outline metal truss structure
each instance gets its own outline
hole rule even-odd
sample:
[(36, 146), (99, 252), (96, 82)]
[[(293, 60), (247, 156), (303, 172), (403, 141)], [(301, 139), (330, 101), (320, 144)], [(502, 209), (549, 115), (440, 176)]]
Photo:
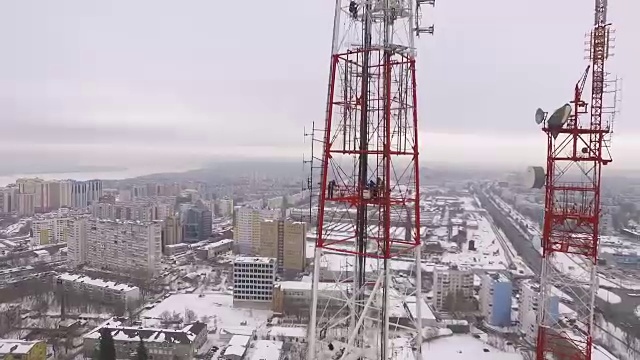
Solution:
[[(602, 166), (612, 162), (609, 151), (611, 128), (615, 111), (615, 97), (613, 107), (604, 106), (608, 94), (605, 63), (610, 54), (612, 30), (607, 22), (607, 0), (596, 0), (594, 26), (590, 34), (589, 65), (575, 87), (571, 113), (564, 127), (558, 129), (546, 124), (543, 129), (548, 139), (545, 210), (543, 233), (543, 264), (541, 278), (541, 302), (538, 311), (538, 322), (537, 359), (591, 359), (593, 344), (595, 298), (598, 290), (597, 262), (599, 247), (599, 225), (601, 213), (600, 188)], [(576, 316), (571, 320), (560, 318), (558, 311), (558, 303), (571, 300)], [(583, 99), (583, 91), (589, 74), (591, 70), (591, 91), (590, 116), (588, 121), (583, 120), (589, 112), (587, 103)]]
[(318, 194), (318, 219), (313, 278), (313, 296), (310, 320), (307, 359), (389, 359), (407, 355), (399, 352), (408, 352), (420, 358), (422, 338), (421, 311), (422, 305), (420, 253), (420, 204), (415, 46), (414, 39), (419, 33), (433, 33), (433, 27), (419, 28), (418, 7), (425, 4), (434, 5), (434, 0), (370, 0), (360, 1), (336, 0), (326, 118), (324, 128), (319, 130), (322, 135), (321, 175)]

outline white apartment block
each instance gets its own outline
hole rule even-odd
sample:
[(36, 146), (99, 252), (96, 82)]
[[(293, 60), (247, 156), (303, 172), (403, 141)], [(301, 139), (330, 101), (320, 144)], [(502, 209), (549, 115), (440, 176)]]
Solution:
[(222, 199), (217, 200), (218, 204), (219, 212), (221, 213), (214, 215), (221, 217), (231, 216), (233, 214), (234, 208), (234, 204), (233, 199), (222, 198), (224, 199)]
[(17, 201), (18, 187), (6, 187), (4, 188), (0, 188), (0, 214), (7, 214), (15, 212), (17, 209)]
[(258, 308), (270, 308), (273, 298), (274, 286), (278, 265), (276, 259), (263, 257), (251, 257), (237, 256), (234, 262), (233, 275), (233, 297), (234, 305), (245, 305), (250, 307), (254, 306)]
[(32, 224), (32, 228), (33, 240), (35, 245), (42, 245), (62, 243), (68, 242), (73, 230), (73, 224), (79, 217), (69, 211), (63, 210), (40, 215), (33, 219)]
[(538, 326), (537, 321), (537, 314), (540, 298), (540, 288), (538, 284), (528, 281), (522, 281), (518, 307), (518, 320), (520, 328), (520, 332), (524, 335), (525, 339), (531, 343), (535, 344), (537, 337)]
[(56, 275), (56, 279), (62, 283), (65, 288), (73, 289), (74, 291), (88, 295), (93, 298), (108, 302), (120, 302), (133, 305), (140, 299), (140, 289), (136, 286), (93, 278), (81, 275), (66, 273)]
[(92, 204), (91, 209), (92, 215), (97, 218), (116, 220), (125, 220), (146, 221), (163, 220), (174, 213), (174, 208), (175, 198), (150, 198), (145, 200), (127, 201), (118, 201), (114, 204), (106, 203), (96, 203)]
[(88, 218), (79, 218), (72, 224), (67, 242), (67, 263), (73, 268), (85, 264), (87, 261), (87, 236)]
[(81, 223), (74, 227), (73, 236), (69, 242), (68, 261), (72, 265), (86, 264), (91, 267), (110, 270), (135, 272), (140, 271), (150, 275), (155, 275), (159, 272), (161, 257), (161, 222), (146, 222), (92, 219), (87, 219), (86, 226)]
[(439, 311), (445, 309), (448, 294), (456, 295), (460, 294), (465, 298), (471, 298), (473, 295), (473, 288), (474, 276), (472, 270), (466, 267), (454, 266), (449, 267), (443, 266), (436, 266), (434, 269), (433, 295), (435, 308)]
[(245, 255), (255, 255), (258, 249), (260, 242), (260, 229), (262, 220), (276, 220), (281, 216), (281, 211), (277, 209), (259, 209), (248, 206), (236, 207), (235, 214), (234, 239), (236, 243), (237, 253)]

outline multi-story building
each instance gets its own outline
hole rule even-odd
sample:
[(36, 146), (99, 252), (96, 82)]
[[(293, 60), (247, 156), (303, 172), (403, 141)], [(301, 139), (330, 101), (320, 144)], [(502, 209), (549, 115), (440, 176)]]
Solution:
[(277, 262), (275, 258), (237, 256), (234, 262), (233, 273), (233, 299), (234, 305), (261, 308), (270, 308), (273, 300), (273, 292), (277, 271)]
[(211, 211), (209, 211), (200, 200), (195, 205), (191, 206), (184, 212), (183, 219), (183, 238), (185, 242), (196, 242), (208, 239), (212, 233), (212, 218)]
[[(526, 340), (534, 344), (536, 343), (538, 328), (537, 312), (540, 305), (540, 285), (530, 280), (526, 280), (521, 283), (518, 311), (518, 319), (520, 330)], [(549, 304), (549, 310), (550, 318), (553, 321), (559, 317), (559, 297), (555, 296), (551, 296)]]
[(479, 294), (480, 308), (484, 316), (487, 323), (494, 326), (505, 327), (511, 326), (511, 308), (513, 289), (511, 280), (503, 274), (499, 273), (487, 273), (482, 276), (481, 286)]
[(95, 354), (95, 350), (99, 344), (102, 329), (108, 329), (114, 340), (116, 359), (131, 359), (131, 354), (135, 354), (140, 341), (144, 342), (150, 359), (159, 360), (192, 359), (196, 355), (198, 349), (207, 341), (207, 324), (200, 322), (192, 323), (179, 330), (132, 327), (123, 326), (121, 322), (112, 319), (104, 323), (87, 334), (83, 336), (83, 353), (85, 358), (92, 358)]
[(249, 206), (244, 206), (235, 208), (234, 238), (238, 253), (245, 255), (256, 255), (260, 241), (260, 224), (262, 220), (275, 220), (279, 218), (281, 214), (280, 210), (276, 209), (259, 209)]
[(47, 359), (47, 347), (44, 341), (26, 341), (11, 339), (0, 339), (0, 358), (10, 360), (10, 359), (21, 360), (43, 360)]
[(74, 181), (72, 184), (72, 191), (71, 195), (72, 199), (72, 207), (77, 208), (86, 208), (95, 202), (98, 202), (100, 197), (102, 196), (102, 192), (103, 184), (101, 180), (90, 180), (86, 181)]
[(441, 266), (434, 267), (434, 281), (433, 288), (434, 306), (438, 311), (445, 310), (450, 310), (454, 305), (462, 303), (471, 299), (473, 292), (473, 282), (474, 276), (472, 271), (466, 267), (452, 265), (451, 267)]
[(73, 290), (79, 293), (85, 294), (92, 298), (109, 303), (120, 302), (128, 305), (135, 306), (140, 299), (140, 288), (122, 283), (118, 283), (111, 281), (105, 281), (100, 279), (96, 279), (86, 276), (67, 273), (56, 275), (56, 279), (67, 289)]
[(78, 218), (73, 223), (67, 241), (67, 262), (72, 267), (77, 267), (86, 263), (87, 263), (87, 254), (88, 250), (87, 241), (87, 231), (89, 219), (87, 218)]
[(17, 214), (20, 216), (31, 216), (35, 214), (35, 206), (36, 194), (32, 193), (18, 193), (16, 197), (17, 199)]
[(218, 204), (219, 213), (214, 215), (224, 217), (233, 215), (234, 209), (234, 204), (233, 199), (225, 198), (224, 198), (222, 199), (217, 200)]
[(183, 242), (182, 224), (181, 223), (180, 218), (174, 215), (169, 215), (171, 216), (166, 217), (163, 223), (162, 234), (162, 242), (163, 248), (168, 245), (173, 245), (178, 244)]
[(18, 187), (6, 187), (4, 188), (0, 188), (0, 214), (9, 214), (15, 212), (17, 209), (17, 201)]
[(197, 249), (196, 252), (197, 256), (202, 259), (211, 259), (228, 252), (233, 250), (233, 243), (234, 243), (233, 239), (222, 239), (222, 240), (209, 244)]
[(63, 243), (68, 242), (75, 218), (66, 214), (50, 213), (38, 217), (32, 221), (32, 232), (35, 244), (40, 245)]
[[(296, 281), (283, 281), (275, 284), (272, 306), (272, 311), (289, 315), (293, 315), (305, 317), (309, 315), (309, 310), (312, 300), (312, 282)], [(351, 285), (346, 283), (326, 282), (319, 282), (318, 297), (318, 307), (326, 310), (324, 311), (339, 311), (344, 306), (344, 302), (334, 299), (340, 299), (343, 293), (347, 293), (350, 289)]]
[(78, 265), (84, 263), (92, 267), (119, 271), (138, 272), (142, 275), (156, 275), (160, 269), (161, 253), (161, 222), (144, 222), (112, 220), (90, 219), (86, 221), (86, 230), (81, 223), (74, 227), (73, 235), (69, 242), (68, 259), (71, 265)]
[(256, 253), (259, 256), (276, 258), (278, 262), (278, 272), (290, 272), (296, 274), (304, 270), (306, 263), (306, 242), (307, 224), (303, 222), (296, 222), (284, 220), (264, 220), (261, 222), (259, 242)]

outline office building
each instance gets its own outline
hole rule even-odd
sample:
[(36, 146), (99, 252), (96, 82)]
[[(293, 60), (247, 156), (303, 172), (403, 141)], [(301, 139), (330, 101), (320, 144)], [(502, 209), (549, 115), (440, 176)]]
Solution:
[(434, 274), (433, 295), (435, 308), (439, 311), (454, 311), (456, 306), (462, 306), (473, 297), (473, 282), (474, 276), (471, 270), (466, 267), (452, 265), (451, 267), (441, 266), (434, 267)]
[(108, 329), (114, 340), (116, 359), (130, 359), (132, 354), (135, 354), (137, 348), (142, 340), (148, 352), (149, 359), (160, 360), (194, 359), (197, 354), (197, 350), (207, 341), (207, 324), (200, 322), (192, 323), (179, 330), (169, 329), (134, 327), (125, 326), (119, 321), (111, 319), (83, 336), (83, 354), (85, 358), (92, 358), (95, 354), (95, 349), (99, 346), (101, 330)]
[(235, 258), (233, 270), (233, 299), (234, 305), (267, 309), (270, 308), (273, 298), (273, 291), (277, 270), (277, 262), (275, 258), (239, 256)]
[(206, 240), (212, 235), (212, 214), (210, 210), (204, 206), (204, 205), (200, 200), (194, 205), (188, 207), (183, 216), (183, 238), (185, 242), (196, 242)]
[(511, 315), (513, 288), (511, 280), (503, 274), (499, 273), (488, 273), (481, 276), (481, 286), (479, 294), (480, 305), (480, 309), (487, 323), (494, 326), (503, 327), (511, 326)]
[(260, 209), (250, 206), (244, 206), (235, 208), (234, 239), (236, 242), (237, 253), (245, 255), (253, 255), (257, 254), (259, 243), (260, 245), (260, 229), (262, 220), (275, 220), (279, 218), (281, 214), (280, 210), (276, 209)]
[(81, 222), (74, 226), (73, 234), (68, 243), (68, 261), (73, 267), (82, 264), (86, 264), (92, 267), (116, 271), (126, 271), (133, 275), (140, 276), (155, 275), (159, 272), (161, 257), (161, 222), (140, 222), (115, 220), (87, 219), (86, 225)]
[(303, 271), (306, 265), (306, 242), (307, 224), (303, 222), (296, 222), (284, 220), (263, 220), (260, 225), (260, 236), (257, 248), (256, 255), (264, 257), (276, 258), (278, 262), (278, 271), (296, 274)]

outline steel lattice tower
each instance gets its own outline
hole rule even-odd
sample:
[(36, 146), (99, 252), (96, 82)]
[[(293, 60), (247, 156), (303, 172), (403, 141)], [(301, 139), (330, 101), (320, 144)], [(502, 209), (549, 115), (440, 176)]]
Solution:
[[(321, 141), (323, 149), (313, 281), (313, 296), (309, 328), (308, 359), (388, 359), (400, 356), (399, 351), (420, 354), (421, 334), (421, 307), (416, 305), (416, 297), (421, 298), (420, 255), (420, 208), (417, 106), (414, 38), (421, 33), (433, 33), (433, 27), (419, 28), (417, 12), (421, 4), (434, 5), (434, 0), (374, 0), (362, 1), (336, 0), (326, 119)], [(391, 274), (398, 263), (411, 271), (411, 276), (395, 277)], [(397, 319), (406, 314), (405, 308), (415, 309), (409, 323), (399, 323)]]
[[(599, 238), (599, 223), (601, 214), (600, 187), (602, 166), (612, 162), (608, 152), (614, 111), (607, 110), (612, 108), (603, 106), (606, 84), (605, 61), (609, 57), (610, 41), (610, 30), (607, 21), (607, 0), (595, 0), (595, 26), (591, 29), (589, 55), (591, 62), (575, 87), (572, 104), (572, 113), (563, 129), (552, 129), (546, 124), (543, 129), (548, 138), (545, 209), (543, 233), (543, 265), (541, 277), (541, 301), (538, 310), (538, 320), (537, 359), (591, 359), (594, 325), (594, 307), (598, 284), (597, 266)], [(575, 323), (560, 318), (556, 310), (561, 297), (566, 295), (573, 299), (572, 308), (576, 313)], [(583, 90), (589, 73), (591, 69), (591, 101), (589, 121), (581, 121), (588, 112), (588, 105), (583, 99)], [(605, 114), (612, 115), (603, 120)]]

